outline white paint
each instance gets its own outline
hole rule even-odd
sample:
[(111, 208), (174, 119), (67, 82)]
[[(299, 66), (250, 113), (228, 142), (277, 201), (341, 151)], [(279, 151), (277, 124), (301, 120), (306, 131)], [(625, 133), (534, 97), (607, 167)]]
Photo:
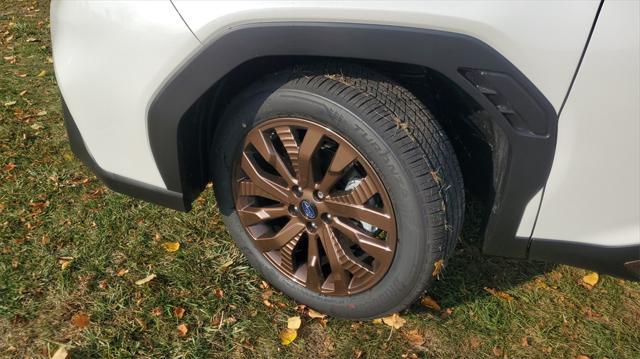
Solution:
[(65, 100), (91, 155), (104, 170), (156, 186), (166, 188), (155, 163), (149, 143), (146, 118), (147, 109), (153, 95), (161, 83), (183, 58), (200, 45), (191, 33), (169, 1), (54, 1), (51, 5), (51, 28), (55, 70), (58, 83)]
[(597, 10), (598, 1), (556, 1), (552, 2), (536, 1), (216, 1), (174, 0), (174, 4), (194, 32), (203, 43), (240, 24), (256, 22), (301, 21), (334, 22), (380, 24), (442, 30), (470, 35), (486, 42), (509, 60), (532, 81), (549, 100), (557, 111), (564, 99)]
[(561, 115), (559, 126), (559, 136), (553, 168), (547, 184), (539, 218), (534, 231), (534, 237), (597, 244), (607, 246), (635, 244), (640, 242), (640, 1), (623, 2), (605, 2), (569, 98)]
[(518, 237), (529, 238), (532, 234), (536, 220), (537, 215), (541, 200), (543, 191), (541, 189), (535, 196), (531, 198), (526, 208), (521, 219), (516, 235)]

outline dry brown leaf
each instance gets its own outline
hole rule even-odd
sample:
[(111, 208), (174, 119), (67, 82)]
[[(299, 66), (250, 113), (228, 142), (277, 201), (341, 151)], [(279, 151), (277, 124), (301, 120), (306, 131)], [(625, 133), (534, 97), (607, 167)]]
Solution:
[(293, 329), (296, 330), (300, 328), (301, 324), (301, 318), (298, 316), (292, 316), (294, 317), (289, 317), (287, 321), (287, 326), (289, 329)]
[(508, 302), (511, 302), (514, 298), (510, 295), (509, 294), (492, 288), (484, 287), (484, 290), (489, 293), (493, 296)]
[(124, 269), (120, 269), (116, 272), (116, 276), (121, 277), (128, 273), (129, 271), (129, 269), (126, 269), (122, 268)]
[(420, 346), (425, 343), (425, 340), (418, 330), (414, 329), (407, 332), (403, 333), (404, 337), (406, 338), (408, 342), (414, 346)]
[(273, 305), (269, 300), (265, 299), (264, 298), (263, 303), (264, 305), (270, 308), (274, 306)]
[(6, 172), (12, 171), (16, 166), (13, 162), (11, 162), (9, 163), (3, 167), (3, 170)]
[(27, 90), (24, 90), (20, 92), (19, 95), (20, 96), (24, 96), (27, 92)]
[(51, 358), (52, 359), (65, 359), (68, 357), (68, 353), (65, 346), (63, 345), (59, 347)]
[(184, 324), (181, 324), (177, 326), (178, 335), (180, 336), (184, 336), (186, 335), (188, 331), (188, 327)]
[(471, 348), (476, 349), (480, 347), (481, 342), (479, 338), (474, 336), (469, 339), (469, 344)]
[(142, 279), (136, 281), (135, 284), (138, 285), (143, 285), (153, 280), (157, 276), (154, 274), (149, 274), (148, 276)]
[(268, 300), (273, 295), (273, 291), (269, 290), (265, 290), (261, 295), (264, 300)]
[(426, 296), (421, 299), (421, 304), (426, 307), (437, 311), (440, 311), (441, 309), (440, 305), (432, 298), (430, 296)]
[(291, 344), (297, 337), (297, 330), (293, 329), (286, 328), (279, 334), (279, 338), (282, 344), (286, 346), (287, 345)]
[(60, 257), (58, 262), (60, 265), (62, 270), (64, 270), (69, 267), (73, 260), (73, 257)]
[(575, 359), (591, 359), (590, 357), (586, 355), (580, 354), (581, 355), (577, 355)]
[(503, 355), (503, 351), (500, 347), (496, 346), (495, 345), (493, 349), (492, 350), (494, 356), (499, 357)]
[(437, 278), (438, 280), (440, 277), (440, 275), (444, 267), (444, 261), (442, 258), (434, 263), (434, 268), (432, 274), (432, 276)]
[(180, 243), (178, 242), (164, 242), (162, 245), (164, 249), (168, 252), (176, 252), (180, 247)]
[(215, 289), (214, 295), (218, 298), (223, 298), (224, 294), (224, 291), (223, 290), (218, 288), (219, 289)]
[(440, 313), (440, 318), (443, 319), (443, 320), (448, 318), (452, 313), (453, 309), (451, 308), (447, 308)]
[(318, 318), (322, 319), (326, 317), (326, 315), (318, 312), (310, 308), (309, 307), (307, 314), (310, 318), (314, 319)]
[(185, 309), (181, 307), (175, 307), (173, 311), (174, 315), (179, 319), (180, 319), (184, 316), (185, 312)]
[(265, 281), (263, 281), (265, 280), (261, 281), (260, 286), (261, 289), (267, 289), (269, 288), (269, 284)]
[(529, 342), (529, 338), (525, 336), (521, 339), (521, 343), (520, 343), (522, 347), (528, 347), (530, 345)]
[(588, 289), (590, 289), (594, 287), (598, 282), (599, 281), (599, 277), (598, 273), (594, 272), (592, 272), (588, 274), (584, 276), (583, 276), (581, 280), (583, 284), (585, 284)]
[(392, 315), (387, 317), (382, 318), (383, 323), (395, 329), (400, 329), (406, 322), (406, 320), (402, 318), (396, 313)]
[(151, 310), (151, 315), (158, 317), (162, 315), (162, 311), (161, 307), (156, 307)]
[(77, 313), (72, 317), (71, 322), (74, 326), (81, 329), (86, 327), (89, 325), (90, 319), (89, 315), (85, 313)]

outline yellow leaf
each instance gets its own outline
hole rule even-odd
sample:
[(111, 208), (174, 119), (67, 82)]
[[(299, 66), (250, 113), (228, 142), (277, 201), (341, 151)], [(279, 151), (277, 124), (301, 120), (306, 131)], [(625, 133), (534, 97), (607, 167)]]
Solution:
[(318, 312), (310, 308), (309, 307), (308, 313), (307, 313), (309, 317), (313, 319), (320, 318), (322, 318), (321, 319), (326, 317), (326, 315)]
[(27, 92), (27, 90), (24, 90), (20, 92), (19, 95), (20, 96), (24, 96)]
[(382, 318), (383, 323), (395, 329), (399, 329), (405, 324), (406, 320), (402, 318), (396, 313), (392, 315), (387, 317)]
[(594, 272), (593, 272), (586, 275), (582, 278), (582, 281), (586, 284), (593, 287), (594, 286), (598, 283), (599, 279), (599, 277), (598, 273)]
[(164, 249), (168, 252), (173, 252), (177, 251), (180, 247), (180, 243), (178, 242), (164, 242), (162, 245)]
[(52, 359), (65, 359), (68, 357), (68, 353), (65, 346), (60, 346), (51, 358)]
[(432, 274), (433, 277), (439, 278), (443, 268), (444, 268), (444, 261), (442, 258), (434, 263), (434, 268)]
[(46, 111), (42, 110), (44, 111), (40, 111), (35, 115), (38, 116), (43, 116), (47, 115), (47, 111)]
[(430, 296), (426, 296), (421, 299), (421, 304), (426, 307), (437, 311), (441, 310), (441, 308), (437, 302), (432, 298)]
[(136, 285), (142, 285), (147, 283), (154, 279), (156, 276), (155, 274), (151, 274), (146, 277), (135, 282)]
[(284, 329), (279, 335), (279, 339), (283, 345), (288, 345), (292, 343), (297, 337), (297, 331), (298, 330), (286, 328), (288, 329)]
[(288, 326), (287, 324), (288, 329), (291, 329), (296, 330), (300, 328), (301, 324), (301, 319), (299, 316), (295, 316), (293, 317), (289, 317), (287, 322)]
[(381, 318), (377, 318), (377, 319), (372, 320), (372, 323), (377, 324), (382, 324), (383, 322)]
[(89, 324), (90, 320), (89, 316), (85, 313), (78, 313), (72, 317), (71, 321), (74, 326), (81, 329), (87, 327)]
[(37, 77), (43, 77), (48, 73), (44, 70), (43, 70), (37, 74)]
[(508, 302), (511, 302), (513, 299), (513, 297), (507, 293), (494, 289), (486, 287), (484, 287), (484, 290), (491, 294), (493, 296), (499, 298)]
[(5, 102), (4, 105), (6, 107), (8, 107), (16, 104), (16, 101), (7, 101), (9, 102)]
[(188, 331), (188, 327), (184, 324), (181, 324), (177, 326), (178, 335), (180, 336), (184, 336), (186, 335)]
[(60, 257), (59, 259), (59, 263), (61, 267), (62, 270), (64, 270), (69, 267), (73, 260), (73, 257)]

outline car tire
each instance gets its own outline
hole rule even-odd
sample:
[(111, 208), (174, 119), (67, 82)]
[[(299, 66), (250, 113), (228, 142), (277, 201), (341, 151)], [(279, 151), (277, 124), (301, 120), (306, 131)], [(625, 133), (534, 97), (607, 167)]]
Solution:
[[(404, 309), (419, 297), (445, 264), (460, 233), (464, 212), (464, 188), (460, 169), (453, 149), (444, 131), (423, 103), (401, 85), (373, 70), (351, 63), (330, 62), (296, 66), (262, 78), (235, 96), (220, 119), (211, 150), (214, 185), (218, 206), (230, 233), (249, 261), (272, 285), (297, 301), (332, 316), (351, 319), (367, 319), (381, 317)], [(323, 204), (316, 197), (323, 171), (345, 177), (339, 178)], [(305, 139), (311, 142), (314, 131), (326, 131), (312, 154), (304, 154), (310, 164), (297, 163), (296, 150), (302, 155)], [(374, 239), (357, 243), (333, 226), (338, 221), (356, 230)], [(346, 167), (330, 172), (340, 147), (358, 157)], [(378, 186), (356, 201), (356, 191), (363, 192), (360, 185), (368, 178)], [(380, 239), (385, 252), (374, 257), (364, 250)], [(264, 214), (288, 204), (289, 215), (279, 218)], [(284, 238), (280, 232), (291, 229), (298, 241), (273, 242), (273, 238)], [(385, 231), (361, 218), (378, 218), (384, 213)], [(264, 189), (263, 185), (273, 187), (277, 193), (261, 197), (255, 194)], [(306, 183), (307, 187), (287, 187), (291, 179)], [(266, 154), (265, 146), (277, 153), (280, 158)], [(244, 192), (244, 186), (251, 182), (253, 191)], [(261, 167), (250, 175), (244, 169)], [(281, 138), (281, 130), (294, 137)], [(277, 177), (287, 171), (292, 178)], [(284, 188), (299, 196), (300, 203)], [(393, 246), (393, 255), (386, 253)], [(335, 207), (337, 215), (330, 215)]]

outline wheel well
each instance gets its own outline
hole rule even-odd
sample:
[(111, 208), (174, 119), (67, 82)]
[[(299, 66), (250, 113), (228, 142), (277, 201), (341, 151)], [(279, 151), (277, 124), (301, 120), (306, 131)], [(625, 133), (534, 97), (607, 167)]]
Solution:
[(180, 169), (185, 198), (190, 202), (201, 192), (212, 177), (209, 156), (209, 150), (218, 120), (233, 97), (248, 85), (263, 76), (299, 64), (326, 61), (343, 61), (360, 64), (386, 75), (410, 90), (431, 110), (442, 126), (453, 145), (462, 169), (466, 190), (485, 204), (487, 218), (496, 193), (492, 150), (500, 147), (499, 130), (490, 127), (491, 121), (483, 121), (482, 117), (488, 116), (481, 106), (477, 103), (453, 82), (438, 72), (423, 66), (379, 61), (298, 56), (269, 56), (248, 61), (236, 67), (208, 90), (193, 104), (183, 116), (178, 129), (178, 144)]

